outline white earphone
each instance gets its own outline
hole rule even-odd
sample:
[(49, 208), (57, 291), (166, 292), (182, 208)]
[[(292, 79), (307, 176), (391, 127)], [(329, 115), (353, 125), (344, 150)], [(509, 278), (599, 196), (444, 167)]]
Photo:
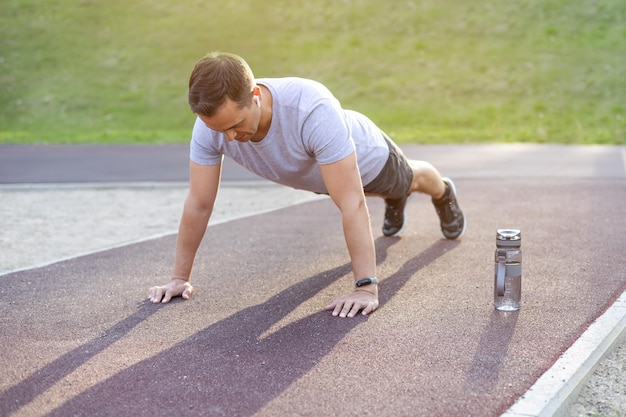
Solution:
[(255, 95), (253, 98), (256, 102), (258, 107), (260, 108), (261, 106), (260, 100), (258, 96)]

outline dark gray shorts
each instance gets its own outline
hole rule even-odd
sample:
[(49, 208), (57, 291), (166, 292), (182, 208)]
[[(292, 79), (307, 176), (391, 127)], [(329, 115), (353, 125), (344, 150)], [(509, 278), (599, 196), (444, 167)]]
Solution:
[(408, 194), (413, 178), (413, 171), (401, 149), (385, 135), (385, 139), (389, 148), (389, 157), (382, 170), (375, 179), (364, 187), (365, 193), (375, 194), (394, 199), (400, 198)]

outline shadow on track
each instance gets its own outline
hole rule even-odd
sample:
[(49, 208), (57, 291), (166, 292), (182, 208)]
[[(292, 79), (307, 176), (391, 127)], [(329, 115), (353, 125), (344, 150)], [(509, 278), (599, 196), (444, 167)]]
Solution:
[(130, 331), (157, 311), (146, 303), (141, 303), (135, 313), (106, 330), (101, 336), (65, 354), (42, 368), (20, 383), (10, 388), (0, 395), (0, 416), (7, 416), (29, 403), (48, 389), (88, 361), (128, 334)]
[[(251, 416), (279, 395), (323, 359), (351, 330), (367, 321), (367, 317), (361, 316), (351, 319), (341, 319), (331, 316), (330, 312), (321, 311), (291, 323), (260, 339), (261, 335), (303, 302), (352, 270), (350, 264), (345, 264), (306, 279), (284, 290), (265, 302), (242, 310), (202, 330), (171, 348), (124, 370), (65, 403), (47, 415), (51, 416), (84, 415), (96, 416), (105, 415)], [(457, 241), (439, 240), (421, 253), (410, 259), (396, 272), (382, 281), (380, 291), (381, 307), (394, 296), (415, 273), (458, 245)], [(382, 237), (376, 240), (378, 264), (384, 262), (389, 248), (400, 239)], [(61, 372), (52, 378), (56, 380), (68, 372)], [(25, 381), (24, 386), (34, 382)]]

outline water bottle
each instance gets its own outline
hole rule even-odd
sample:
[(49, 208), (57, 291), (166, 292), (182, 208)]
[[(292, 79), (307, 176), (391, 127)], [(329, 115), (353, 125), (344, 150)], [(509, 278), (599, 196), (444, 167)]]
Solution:
[(521, 240), (521, 231), (517, 229), (498, 229), (496, 236), (494, 298), (494, 305), (497, 310), (502, 311), (516, 311), (520, 309), (521, 293), (522, 259)]

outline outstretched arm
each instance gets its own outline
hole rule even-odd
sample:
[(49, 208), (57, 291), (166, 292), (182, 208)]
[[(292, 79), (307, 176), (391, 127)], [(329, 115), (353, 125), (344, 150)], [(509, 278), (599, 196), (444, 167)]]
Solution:
[[(376, 276), (376, 258), (369, 214), (366, 203), (355, 152), (340, 161), (325, 165), (321, 165), (320, 169), (329, 194), (341, 212), (344, 235), (351, 260), (353, 273), (355, 281)], [(333, 311), (333, 316), (348, 317), (354, 317), (360, 310), (364, 316), (375, 310), (378, 306), (378, 289), (376, 284), (371, 284), (354, 289), (353, 293), (340, 297), (325, 308)]]
[(170, 282), (162, 286), (150, 287), (149, 298), (153, 303), (168, 303), (172, 297), (181, 296), (186, 300), (193, 295), (193, 288), (189, 281), (196, 253), (204, 235), (215, 201), (219, 185), (221, 173), (221, 165), (204, 166), (190, 161), (190, 181), (189, 192), (185, 203), (177, 237), (175, 262)]

